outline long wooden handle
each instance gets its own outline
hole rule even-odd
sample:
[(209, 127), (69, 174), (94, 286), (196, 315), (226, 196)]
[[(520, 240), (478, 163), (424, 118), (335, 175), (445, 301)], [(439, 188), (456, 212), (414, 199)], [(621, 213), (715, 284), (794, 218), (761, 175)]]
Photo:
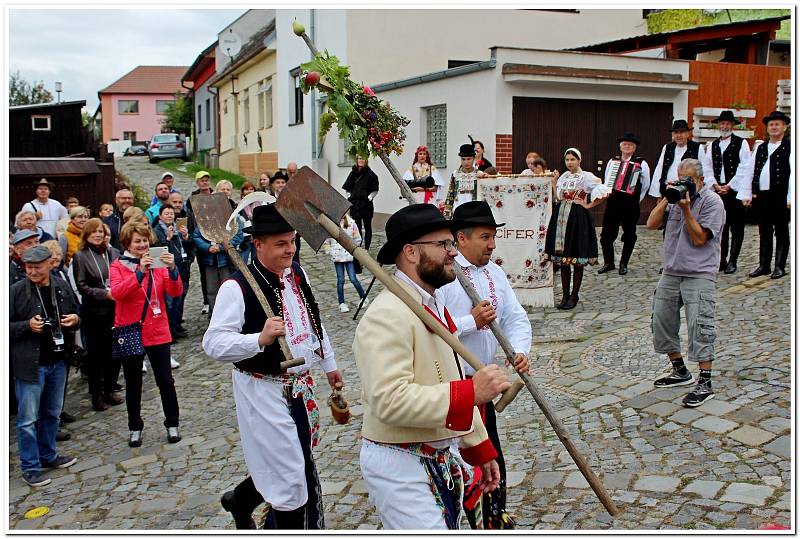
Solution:
[[(272, 311), (264, 294), (254, 277), (242, 259), (238, 251), (228, 242), (223, 243), (229, 258), (244, 276), (257, 298), (268, 318), (275, 316)], [(286, 360), (280, 363), (280, 368), (283, 370), (293, 367), (303, 365), (306, 361), (303, 359), (293, 359), (284, 336), (278, 336), (278, 342), (281, 350)]]

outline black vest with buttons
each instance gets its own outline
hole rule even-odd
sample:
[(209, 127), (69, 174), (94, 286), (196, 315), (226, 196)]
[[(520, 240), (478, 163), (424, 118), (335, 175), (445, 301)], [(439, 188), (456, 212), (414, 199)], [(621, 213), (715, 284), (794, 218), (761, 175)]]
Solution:
[[(724, 185), (732, 180), (735, 175), (740, 163), (740, 150), (743, 142), (742, 138), (732, 133), (728, 146), (723, 153), (720, 149), (720, 138), (713, 141), (711, 146), (713, 171), (716, 180), (720, 185)], [(723, 168), (725, 172), (725, 181), (723, 182), (721, 177)]]
[[(239, 284), (242, 291), (245, 305), (244, 323), (240, 334), (252, 334), (261, 332), (266, 321), (267, 317), (255, 294), (242, 273), (238, 270), (230, 277)], [(250, 358), (233, 363), (239, 370), (260, 374), (278, 374), (282, 372), (279, 365), (285, 358), (276, 339), (273, 344), (266, 346), (263, 351)], [(295, 261), (292, 265), (292, 274), (300, 289), (306, 301), (306, 307), (316, 336), (322, 341), (322, 329), (319, 308), (301, 266)], [(259, 269), (270, 285), (265, 284), (257, 270), (250, 269), (268, 302), (273, 313), (277, 316), (282, 316), (282, 310), (276, 294), (282, 290), (283, 284), (276, 274), (266, 269), (259, 264)], [(253, 261), (248, 268), (259, 262)]]
[[(665, 146), (664, 159), (661, 176), (659, 179), (661, 193), (661, 197), (665, 195), (667, 174), (674, 161), (677, 144), (674, 141)], [(687, 148), (683, 155), (682, 160), (689, 159), (689, 158), (698, 159), (699, 154), (700, 144), (692, 140), (687, 140)]]
[(768, 152), (768, 141), (764, 141), (756, 150), (754, 172), (752, 183), (752, 193), (757, 195), (760, 191), (760, 184), (759, 180), (763, 168), (769, 161), (769, 192), (775, 196), (784, 199), (787, 197), (788, 193), (790, 170), (790, 158), (791, 146), (789, 138), (785, 136), (778, 147), (770, 156)]

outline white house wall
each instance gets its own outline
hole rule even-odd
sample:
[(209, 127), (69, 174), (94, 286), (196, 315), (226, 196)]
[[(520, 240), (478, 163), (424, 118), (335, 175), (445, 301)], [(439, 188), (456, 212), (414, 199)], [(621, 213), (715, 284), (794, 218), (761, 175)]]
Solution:
[[(208, 85), (204, 83), (194, 94), (194, 104), (195, 126), (201, 128), (197, 130), (197, 148), (201, 151), (215, 148), (216, 138), (216, 127), (217, 119), (216, 96), (208, 91)], [(206, 111), (206, 99), (210, 105), (210, 129), (206, 121), (207, 116)], [(202, 116), (198, 119), (198, 105), (202, 105)]]

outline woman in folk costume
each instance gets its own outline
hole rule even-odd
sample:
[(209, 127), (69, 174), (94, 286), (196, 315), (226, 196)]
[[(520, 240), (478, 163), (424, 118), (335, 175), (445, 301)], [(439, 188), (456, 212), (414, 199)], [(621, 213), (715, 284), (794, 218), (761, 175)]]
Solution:
[[(485, 171), (489, 168), (493, 167), (492, 163), (485, 156), (485, 148), (483, 143), (478, 140), (474, 140), (473, 142), (475, 153), (475, 167), (481, 171)], [(473, 140), (471, 136), (469, 140)]]
[[(418, 203), (428, 203), (439, 207), (445, 186), (440, 174), (438, 170), (432, 163), (428, 149), (423, 144), (416, 149), (414, 161), (404, 174), (403, 178), (409, 185)], [(429, 177), (433, 179), (434, 185), (430, 187), (418, 185)]]
[[(581, 154), (577, 148), (570, 148), (565, 151), (564, 157), (567, 170), (559, 178), (556, 183), (556, 198), (558, 202), (549, 223), (546, 238), (544, 259), (561, 266), (562, 299), (557, 309), (572, 309), (577, 305), (585, 264), (594, 265), (598, 263), (598, 252), (596, 232), (591, 216), (588, 210), (597, 205), (609, 194), (610, 189), (595, 175), (580, 168)], [(571, 266), (574, 266), (574, 277), (570, 294)]]
[[(315, 364), (324, 370), (331, 387), (342, 380), (327, 333), (321, 321), (320, 310), (303, 268), (293, 260), (296, 232), (271, 204), (254, 208), (252, 225), (243, 230), (252, 235), (256, 254), (247, 268), (253, 275), (275, 316), (268, 318), (256, 295), (242, 272), (236, 271), (219, 289), (218, 301), (203, 339), (203, 349), (209, 357), (233, 364), (232, 375), (234, 400), (244, 456), (250, 476), (222, 497), (222, 507), (233, 514), (237, 529), (255, 528), (251, 515), (254, 509), (266, 500), (271, 506), (265, 526), (278, 529), (324, 529), (324, 517), (321, 489), (312, 453), (319, 439), (319, 412), (314, 396), (315, 383), (308, 368)], [(293, 357), (305, 359), (304, 364), (283, 371), (279, 363), (285, 359), (277, 339), (283, 335)]]
[(487, 174), (477, 168), (475, 161), (475, 145), (470, 143), (461, 145), (459, 150), (460, 166), (451, 174), (450, 181), (445, 200), (443, 212), (445, 218), (451, 218), (453, 211), (460, 205), (466, 202), (477, 200), (477, 179), (485, 177)]

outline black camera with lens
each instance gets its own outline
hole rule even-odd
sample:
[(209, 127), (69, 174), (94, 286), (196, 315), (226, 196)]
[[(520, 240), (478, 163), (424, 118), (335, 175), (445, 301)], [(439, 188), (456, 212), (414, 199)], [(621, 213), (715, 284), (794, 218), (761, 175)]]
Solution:
[(423, 189), (433, 188), (435, 185), (435, 179), (430, 175), (424, 178), (412, 180), (406, 182), (410, 189), (419, 188), (425, 188)]
[(54, 352), (61, 352), (65, 351), (65, 339), (59, 321), (46, 317), (43, 321), (42, 331), (46, 331), (49, 332), (52, 338), (54, 346)]
[(680, 177), (678, 181), (672, 184), (668, 184), (665, 191), (665, 197), (670, 204), (675, 204), (682, 199), (684, 199), (687, 192), (689, 193), (691, 199), (693, 199), (697, 192), (696, 185), (692, 179), (688, 177)]

